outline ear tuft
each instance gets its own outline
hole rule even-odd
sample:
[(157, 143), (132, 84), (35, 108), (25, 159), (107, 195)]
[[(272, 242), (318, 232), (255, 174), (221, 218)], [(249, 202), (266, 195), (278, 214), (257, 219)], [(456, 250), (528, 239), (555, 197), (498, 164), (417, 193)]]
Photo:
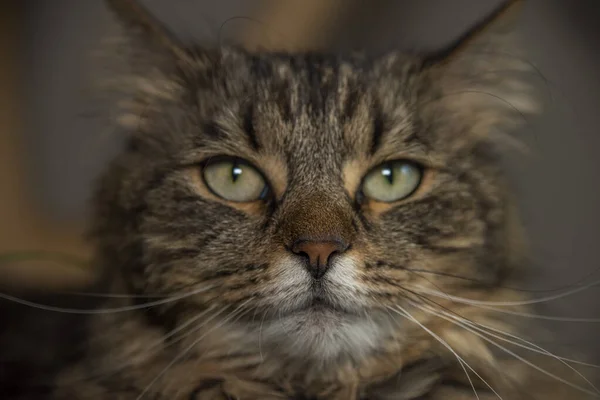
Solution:
[(440, 104), (455, 117), (451, 121), (464, 121), (470, 124), (470, 131), (487, 139), (498, 132), (497, 128), (513, 128), (525, 122), (527, 116), (539, 113), (541, 109), (536, 84), (536, 68), (524, 58), (517, 39), (516, 30), (524, 0), (509, 0), (494, 10), (449, 46), (424, 58), (423, 69), (431, 84), (435, 86)]
[(486, 49), (493, 51), (497, 51), (504, 47), (514, 45), (510, 42), (514, 41), (514, 32), (523, 7), (524, 0), (507, 0), (475, 24), (458, 38), (449, 45), (439, 51), (429, 55), (424, 61), (424, 65), (430, 65), (450, 63), (455, 59), (460, 58), (463, 53), (471, 52), (474, 50), (482, 51)]
[(210, 68), (213, 57), (212, 53), (199, 48), (190, 49), (182, 44), (171, 31), (136, 0), (104, 0), (118, 23), (119, 32), (116, 36), (106, 41), (96, 54), (101, 58), (98, 63), (105, 70), (96, 72), (96, 80), (102, 95), (111, 96), (115, 94), (124, 99), (116, 102), (117, 110), (110, 110), (114, 120), (129, 131), (138, 130), (143, 131), (149, 127), (153, 116), (160, 112), (166, 102), (175, 102), (179, 100), (186, 89), (187, 75), (194, 77), (203, 73)]
[(167, 51), (181, 61), (189, 59), (189, 56), (183, 47), (172, 33), (162, 24), (144, 7), (135, 0), (106, 0), (106, 4), (117, 18), (130, 38), (138, 41), (138, 45), (143, 45), (154, 51)]

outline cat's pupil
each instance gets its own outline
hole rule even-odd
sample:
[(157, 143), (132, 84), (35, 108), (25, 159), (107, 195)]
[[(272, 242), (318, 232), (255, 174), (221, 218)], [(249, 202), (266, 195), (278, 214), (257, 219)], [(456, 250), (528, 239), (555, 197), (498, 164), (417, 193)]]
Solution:
[(391, 186), (393, 184), (394, 178), (394, 173), (393, 168), (389, 165), (383, 167), (381, 173)]
[(233, 183), (234, 183), (239, 179), (243, 172), (243, 170), (239, 165), (237, 161), (235, 161), (232, 165), (231, 174), (231, 178)]

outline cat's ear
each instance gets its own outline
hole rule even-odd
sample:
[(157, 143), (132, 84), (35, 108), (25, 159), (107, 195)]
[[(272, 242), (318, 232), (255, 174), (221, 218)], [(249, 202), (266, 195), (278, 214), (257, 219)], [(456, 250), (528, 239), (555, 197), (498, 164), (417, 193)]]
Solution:
[(469, 57), (474, 52), (489, 51), (493, 52), (514, 50), (515, 31), (521, 11), (523, 7), (524, 0), (505, 0), (502, 4), (481, 19), (472, 26), (458, 38), (442, 49), (426, 57), (425, 64), (451, 64), (463, 61), (465, 57)]
[(509, 0), (494, 10), (449, 46), (424, 58), (423, 67), (431, 84), (436, 90), (435, 99), (455, 116), (454, 120), (462, 120), (471, 125), (471, 131), (483, 135), (489, 135), (499, 124), (503, 127), (517, 125), (524, 122), (528, 115), (539, 113), (541, 105), (537, 94), (535, 68), (523, 55), (516, 31), (524, 0)]
[(132, 54), (145, 55), (166, 56), (170, 57), (172, 61), (179, 62), (187, 62), (191, 61), (191, 55), (186, 51), (184, 47), (178, 40), (175, 35), (170, 32), (168, 28), (157, 19), (143, 6), (137, 0), (105, 0), (105, 2), (120, 24), (124, 34), (124, 39), (128, 40), (131, 47)]
[(100, 64), (108, 73), (105, 78), (98, 74), (101, 93), (116, 94), (125, 98), (117, 104), (118, 109), (111, 111), (117, 123), (123, 127), (143, 131), (145, 123), (151, 120), (153, 110), (160, 110), (165, 101), (178, 101), (187, 88), (186, 79), (194, 79), (207, 73), (213, 66), (217, 59), (212, 51), (185, 46), (169, 29), (136, 0), (104, 0), (118, 23), (118, 34), (112, 35), (98, 53), (101, 58)]

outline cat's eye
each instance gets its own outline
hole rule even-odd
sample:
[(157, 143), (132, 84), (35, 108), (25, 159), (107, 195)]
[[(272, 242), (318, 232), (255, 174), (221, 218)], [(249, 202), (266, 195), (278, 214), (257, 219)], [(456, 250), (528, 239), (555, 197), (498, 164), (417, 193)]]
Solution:
[(202, 170), (204, 180), (209, 189), (216, 195), (224, 199), (235, 202), (249, 202), (264, 199), (268, 191), (268, 186), (261, 173), (247, 162), (238, 158), (224, 158), (207, 162)]
[(397, 160), (384, 163), (374, 168), (365, 176), (362, 186), (362, 192), (366, 197), (376, 201), (385, 202), (392, 202), (401, 200), (406, 198), (415, 192), (421, 183), (423, 172), (421, 167), (414, 163), (402, 160)]

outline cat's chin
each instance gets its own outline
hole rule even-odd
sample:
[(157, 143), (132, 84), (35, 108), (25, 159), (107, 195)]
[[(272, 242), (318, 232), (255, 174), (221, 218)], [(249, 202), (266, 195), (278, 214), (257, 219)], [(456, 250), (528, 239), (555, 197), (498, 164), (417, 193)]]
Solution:
[(310, 362), (319, 361), (324, 363), (342, 358), (358, 358), (368, 355), (380, 345), (383, 334), (383, 328), (373, 318), (369, 318), (364, 315), (338, 310), (323, 304), (315, 303), (310, 306), (265, 323), (261, 333), (265, 342), (272, 343), (279, 351), (283, 350), (288, 357), (305, 359)]

